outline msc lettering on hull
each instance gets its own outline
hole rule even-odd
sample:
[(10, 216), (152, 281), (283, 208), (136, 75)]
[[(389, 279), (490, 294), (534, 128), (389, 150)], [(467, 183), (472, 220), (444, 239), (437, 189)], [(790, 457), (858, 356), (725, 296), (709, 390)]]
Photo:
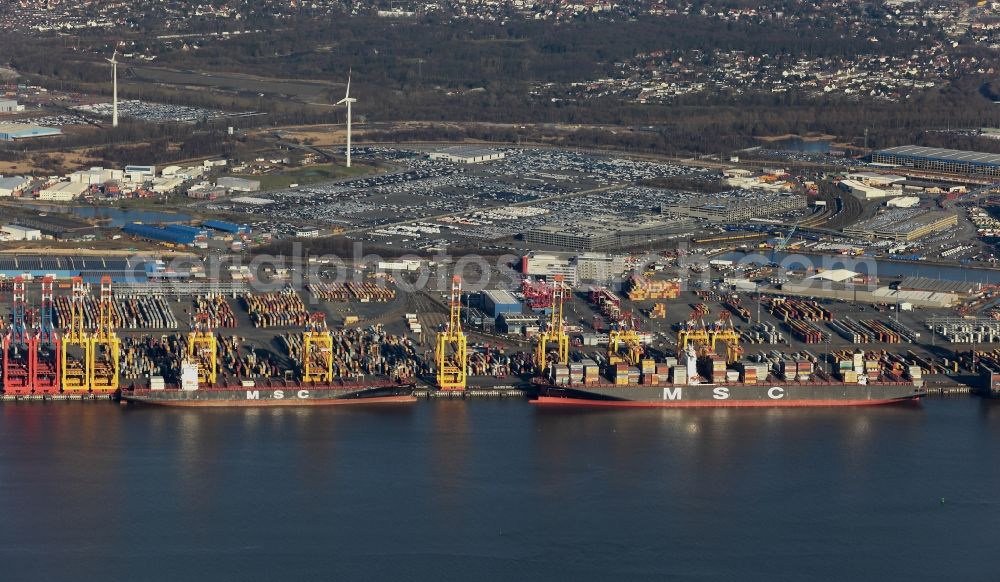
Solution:
[[(309, 390), (302, 389), (297, 391), (290, 391), (287, 395), (290, 398), (305, 399), (310, 399), (310, 394)], [(260, 390), (255, 390), (253, 391), (249, 390), (246, 393), (246, 400), (260, 400)], [(271, 396), (272, 399), (279, 400), (286, 399), (286, 391), (282, 390), (274, 390)]]
[[(683, 400), (683, 393), (681, 387), (664, 387), (662, 390), (662, 400), (676, 401)], [(729, 400), (732, 396), (730, 387), (720, 386), (712, 388), (711, 396), (715, 400)], [(772, 400), (779, 400), (785, 398), (786, 394), (785, 388), (776, 386), (766, 389), (766, 396)]]

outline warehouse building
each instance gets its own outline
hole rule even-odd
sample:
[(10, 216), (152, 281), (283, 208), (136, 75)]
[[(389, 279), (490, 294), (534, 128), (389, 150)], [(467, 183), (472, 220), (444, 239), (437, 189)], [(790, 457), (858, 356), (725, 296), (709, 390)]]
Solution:
[(868, 238), (879, 238), (905, 242), (913, 241), (930, 234), (957, 225), (958, 221), (958, 215), (952, 212), (938, 211), (927, 211), (915, 209), (891, 209), (874, 217), (843, 229), (845, 234)]
[(125, 233), (140, 238), (179, 245), (191, 245), (206, 238), (207, 232), (201, 229), (179, 225), (171, 225), (164, 227), (135, 223), (130, 223), (121, 229)]
[(91, 167), (91, 168), (70, 173), (68, 176), (70, 182), (80, 183), (90, 185), (99, 185), (111, 181), (119, 181), (124, 178), (125, 174), (122, 170), (107, 169), (100, 167)]
[(153, 179), (156, 174), (156, 166), (152, 165), (126, 165), (124, 171), (125, 179), (130, 182), (140, 184)]
[(0, 114), (11, 114), (23, 111), (25, 106), (18, 104), (16, 100), (4, 99), (0, 99)]
[(89, 190), (89, 184), (78, 182), (57, 182), (39, 191), (38, 199), (45, 201), (71, 201), (82, 195)]
[(900, 195), (902, 191), (898, 189), (890, 189), (877, 186), (857, 180), (851, 179), (844, 179), (837, 184), (841, 189), (849, 193), (853, 196), (861, 200), (869, 200), (878, 199)]
[(261, 182), (257, 180), (253, 180), (235, 177), (219, 177), (216, 183), (217, 186), (225, 188), (230, 191), (247, 192), (252, 192), (259, 191), (261, 186)]
[(625, 256), (605, 253), (539, 252), (531, 252), (522, 257), (521, 270), (523, 274), (553, 280), (555, 276), (561, 275), (567, 285), (574, 286), (581, 281), (602, 282), (620, 279), (627, 266)]
[(8, 123), (0, 124), (0, 141), (16, 141), (26, 139), (42, 137), (52, 137), (62, 135), (61, 129), (28, 124)]
[(950, 308), (959, 302), (959, 296), (953, 293), (922, 291), (906, 291), (896, 290), (886, 286), (882, 287), (856, 286), (827, 283), (805, 282), (801, 283), (783, 283), (779, 289), (767, 288), (758, 289), (764, 293), (779, 293), (783, 295), (840, 300), (849, 302), (890, 305), (907, 303), (916, 308)]
[(15, 224), (11, 224), (0, 227), (0, 232), (2, 232), (7, 240), (14, 241), (30, 241), (41, 240), (42, 234), (40, 230)]
[(32, 183), (31, 178), (16, 176), (4, 177), (0, 179), (0, 196), (4, 197), (15, 196), (19, 196), (29, 189)]
[(900, 146), (877, 151), (872, 154), (872, 162), (922, 170), (971, 175), (984, 175), (994, 177), (1000, 176), (1000, 155), (979, 152), (915, 146)]
[(484, 310), (494, 318), (499, 317), (501, 313), (509, 313), (520, 314), (522, 311), (522, 306), (519, 300), (511, 293), (505, 290), (488, 290), (482, 292), (481, 297), (482, 303)]
[(92, 224), (63, 215), (49, 213), (45, 215), (27, 215), (17, 218), (19, 225), (35, 228), (41, 231), (43, 235), (49, 236), (61, 240), (88, 240), (96, 238), (99, 229)]
[(245, 224), (240, 225), (235, 223), (218, 220), (209, 220), (202, 222), (202, 227), (231, 234), (245, 234), (249, 235), (251, 232), (251, 227)]
[(429, 159), (464, 164), (471, 164), (503, 159), (506, 153), (488, 148), (483, 148), (460, 146), (454, 146), (429, 153)]
[(110, 276), (114, 282), (147, 281), (147, 273), (155, 270), (152, 260), (143, 258), (93, 257), (70, 256), (0, 255), (0, 278), (11, 278), (25, 275), (36, 278), (52, 275), (59, 279), (68, 279), (75, 276), (82, 276), (86, 282), (96, 283), (105, 275)]

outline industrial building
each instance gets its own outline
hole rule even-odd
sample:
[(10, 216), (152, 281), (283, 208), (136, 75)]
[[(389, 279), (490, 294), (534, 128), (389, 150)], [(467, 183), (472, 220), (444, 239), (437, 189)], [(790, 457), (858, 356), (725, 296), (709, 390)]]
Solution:
[(11, 278), (25, 275), (35, 278), (51, 275), (59, 279), (66, 279), (76, 276), (81, 276), (88, 282), (99, 282), (102, 276), (107, 275), (117, 282), (130, 281), (146, 281), (150, 273), (156, 272), (155, 262), (144, 258), (128, 258), (60, 256), (10, 255), (1, 255), (0, 260), (0, 278)]
[(471, 164), (503, 159), (506, 153), (488, 148), (482, 148), (462, 146), (454, 146), (435, 151), (429, 154), (429, 159), (465, 164)]
[(920, 198), (916, 196), (901, 196), (892, 198), (886, 202), (886, 207), (905, 208), (912, 208), (918, 206), (920, 202)]
[(124, 170), (125, 180), (134, 183), (140, 184), (153, 179), (156, 174), (156, 167), (152, 165), (126, 165)]
[(40, 240), (42, 236), (41, 230), (14, 224), (10, 224), (0, 227), (0, 232), (2, 232), (6, 240), (15, 241), (29, 241)]
[(57, 182), (44, 188), (39, 191), (38, 199), (45, 201), (71, 201), (80, 196), (89, 190), (89, 184), (78, 182)]
[(699, 201), (690, 205), (661, 204), (660, 214), (700, 219), (718, 223), (735, 223), (807, 208), (807, 201), (804, 196), (794, 193), (767, 192), (769, 193), (758, 193), (754, 196), (717, 196)]
[(948, 308), (956, 305), (960, 297), (953, 293), (925, 291), (903, 291), (890, 288), (859, 285), (844, 285), (826, 282), (819, 284), (815, 282), (781, 284), (780, 289), (764, 288), (758, 289), (764, 293), (778, 293), (785, 295), (832, 299), (856, 303), (864, 303), (890, 305), (905, 303), (917, 308)]
[(654, 240), (677, 233), (685, 228), (693, 226), (693, 222), (653, 220), (640, 224), (625, 224), (610, 221), (582, 220), (571, 224), (562, 225), (554, 224), (539, 226), (521, 234), (526, 242), (587, 252), (608, 249), (619, 248), (648, 243)]
[(497, 332), (510, 335), (515, 335), (532, 336), (536, 334), (540, 331), (539, 318), (537, 315), (531, 315), (519, 313), (506, 312), (500, 314), (496, 321), (496, 328)]
[(970, 297), (981, 292), (983, 288), (982, 283), (964, 281), (935, 279), (924, 277), (909, 276), (904, 278), (898, 283), (890, 285), (890, 287), (900, 291), (927, 291), (939, 293), (950, 293), (955, 294), (961, 297)]
[(892, 209), (872, 218), (851, 226), (844, 228), (843, 233), (868, 238), (880, 238), (898, 241), (912, 241), (932, 233), (957, 225), (958, 215), (952, 212), (938, 211), (929, 211), (913, 209)]
[(207, 229), (210, 229), (231, 234), (251, 234), (251, 229), (247, 224), (240, 225), (235, 223), (217, 220), (209, 220), (202, 222), (202, 226)]
[(8, 123), (4, 123), (0, 125), (0, 141), (16, 141), (26, 139), (41, 137), (50, 137), (62, 135), (61, 129), (28, 124)]
[(0, 196), (5, 197), (20, 195), (31, 186), (32, 182), (31, 178), (16, 176), (5, 177), (0, 178)]
[(43, 234), (61, 240), (86, 240), (95, 238), (100, 229), (91, 224), (63, 215), (49, 213), (45, 215), (24, 215), (17, 218), (18, 224), (40, 230)]
[(522, 306), (519, 300), (511, 293), (505, 290), (485, 290), (481, 295), (483, 307), (487, 314), (491, 314), (494, 318), (499, 317), (501, 313), (511, 313), (520, 314), (522, 311)]
[(216, 183), (217, 186), (225, 188), (230, 191), (247, 192), (251, 192), (260, 191), (261, 181), (235, 177), (219, 177)]
[(1000, 154), (915, 146), (900, 146), (877, 151), (872, 154), (872, 162), (923, 170), (962, 174), (983, 175), (995, 177), (1000, 176)]
[(890, 188), (897, 184), (901, 184), (907, 180), (907, 177), (891, 174), (886, 174), (874, 172), (856, 172), (846, 174), (845, 179), (850, 180), (874, 187), (881, 188)]
[(869, 200), (878, 199), (895, 196), (902, 194), (902, 190), (898, 188), (892, 188), (882, 187), (863, 181), (852, 179), (843, 179), (837, 184), (841, 189), (862, 200)]
[(68, 174), (68, 178), (70, 182), (92, 185), (100, 185), (110, 181), (119, 181), (124, 179), (126, 173), (121, 170), (107, 169), (100, 167), (92, 167), (86, 170), (81, 170)]
[(4, 99), (0, 99), (0, 114), (10, 114), (19, 112), (24, 111), (24, 106), (19, 104), (18, 104), (16, 100)]
[(599, 281), (606, 282), (620, 278), (626, 269), (626, 257), (622, 255), (589, 252), (585, 253), (557, 252), (531, 252), (522, 257), (521, 270), (523, 274), (545, 278), (550, 281), (557, 275), (563, 276), (565, 283), (571, 286), (583, 281)]
[(138, 223), (131, 223), (122, 228), (122, 232), (136, 237), (178, 245), (192, 245), (208, 237), (208, 230), (182, 225), (155, 226)]

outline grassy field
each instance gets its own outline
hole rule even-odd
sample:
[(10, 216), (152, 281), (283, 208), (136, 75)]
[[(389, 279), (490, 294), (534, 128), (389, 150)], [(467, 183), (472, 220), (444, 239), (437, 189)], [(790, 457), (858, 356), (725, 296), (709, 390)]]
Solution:
[(262, 191), (277, 190), (287, 188), (293, 184), (304, 185), (337, 179), (355, 177), (375, 172), (375, 166), (363, 164), (356, 164), (349, 168), (336, 164), (330, 164), (319, 164), (281, 172), (277, 173), (258, 176), (239, 176), (260, 181)]

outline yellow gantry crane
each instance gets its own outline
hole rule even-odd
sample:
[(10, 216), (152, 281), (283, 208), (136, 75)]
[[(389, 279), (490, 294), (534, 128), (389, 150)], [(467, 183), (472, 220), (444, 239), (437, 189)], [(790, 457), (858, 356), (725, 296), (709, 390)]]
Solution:
[[(82, 277), (76, 276), (72, 278), (72, 287), (70, 305), (70, 321), (62, 340), (60, 350), (61, 387), (64, 392), (71, 393), (84, 393), (89, 391), (90, 387), (89, 365), (91, 358), (90, 352), (92, 345), (88, 334), (85, 330), (85, 310), (86, 292)], [(81, 358), (71, 358), (69, 352), (70, 348), (74, 348), (82, 352)]]
[(327, 326), (324, 314), (317, 312), (310, 315), (310, 321), (303, 335), (302, 354), (302, 381), (306, 383), (333, 383), (333, 338)]
[(739, 360), (743, 353), (743, 349), (740, 345), (740, 336), (733, 326), (731, 320), (731, 314), (727, 311), (720, 313), (720, 318), (716, 323), (714, 327), (709, 333), (709, 337), (708, 346), (713, 353), (717, 353), (717, 343), (722, 340), (726, 347), (726, 355), (728, 364)]
[(692, 313), (689, 321), (683, 324), (678, 332), (677, 343), (677, 354), (682, 354), (686, 353), (688, 346), (692, 344), (705, 346), (709, 344), (711, 339), (708, 332), (705, 329), (701, 314), (697, 311)]
[(567, 290), (563, 275), (555, 275), (551, 292), (552, 296), (552, 309), (549, 323), (545, 331), (539, 334), (536, 352), (536, 363), (539, 372), (543, 372), (548, 364), (548, 344), (553, 341), (556, 345), (557, 354), (555, 363), (566, 365), (569, 360), (569, 337), (565, 330), (563, 314), (563, 307), (567, 294)]
[(457, 276), (453, 276), (449, 308), (450, 318), (447, 327), (438, 333), (435, 357), (437, 368), (437, 386), (443, 390), (465, 390), (467, 383), (467, 339), (461, 328), (461, 279)]
[(118, 389), (120, 364), (121, 342), (115, 331), (116, 323), (110, 276), (102, 276), (98, 310), (99, 314), (97, 329), (89, 338), (89, 359), (87, 367), (91, 393), (115, 393)]
[(615, 328), (609, 331), (608, 360), (610, 365), (625, 363), (631, 366), (639, 365), (642, 354), (641, 338), (636, 328), (636, 324), (630, 312), (626, 312)]
[(207, 313), (200, 312), (195, 315), (194, 327), (188, 336), (187, 349), (188, 359), (197, 365), (198, 387), (212, 386), (216, 383), (218, 371), (217, 339), (209, 321), (209, 317)]

